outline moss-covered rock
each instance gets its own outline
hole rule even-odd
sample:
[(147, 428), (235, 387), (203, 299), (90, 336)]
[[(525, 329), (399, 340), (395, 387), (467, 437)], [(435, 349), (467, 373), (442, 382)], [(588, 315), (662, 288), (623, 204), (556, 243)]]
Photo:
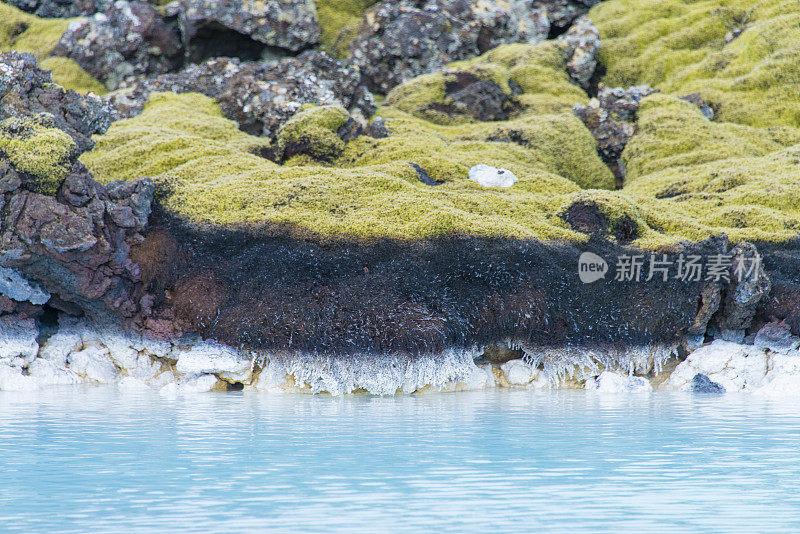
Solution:
[(47, 57), (57, 45), (61, 36), (70, 23), (72, 19), (45, 19), (34, 16), (6, 4), (0, 2), (0, 51), (14, 50), (32, 53), (41, 63), (42, 67), (52, 70), (54, 81), (65, 88), (84, 93), (91, 91), (101, 94), (106, 92), (105, 87), (94, 79), (73, 60), (65, 58), (53, 58)]
[(278, 149), (281, 159), (287, 159), (297, 155), (306, 154), (317, 160), (328, 162), (340, 156), (344, 150), (346, 144), (337, 132), (350, 119), (348, 111), (340, 106), (312, 106), (306, 106), (296, 114), (283, 126), (279, 132), (277, 141)]
[(10, 118), (0, 123), (0, 157), (9, 161), (19, 173), (23, 173), (26, 188), (44, 194), (53, 195), (67, 176), (72, 166), (77, 147), (72, 138), (65, 132), (53, 126), (47, 115), (26, 119)]

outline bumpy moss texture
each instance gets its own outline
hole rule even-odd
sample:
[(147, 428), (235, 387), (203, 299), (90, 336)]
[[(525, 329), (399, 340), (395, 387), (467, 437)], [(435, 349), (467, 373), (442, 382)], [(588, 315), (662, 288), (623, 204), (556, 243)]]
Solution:
[(796, 127), (800, 125), (800, 0), (701, 0), (688, 2), (684, 0), (614, 0), (597, 5), (589, 14), (599, 29), (603, 40), (600, 58), (607, 68), (606, 85), (625, 86), (646, 83), (671, 94), (698, 93), (717, 108), (717, 120), (762, 127), (781, 125)]
[[(639, 247), (656, 248), (725, 232), (735, 241), (744, 239), (789, 240), (800, 233), (800, 131), (793, 110), (800, 102), (793, 94), (800, 86), (796, 76), (800, 56), (788, 52), (797, 43), (794, 3), (766, 1), (749, 7), (724, 0), (690, 2), (635, 0), (609, 0), (592, 11), (608, 43), (603, 50), (609, 85), (651, 83), (664, 91), (641, 102), (639, 129), (622, 156), (629, 172), (623, 190), (613, 192), (614, 178), (597, 155), (594, 139), (570, 110), (575, 103), (587, 103), (587, 95), (566, 77), (564, 51), (558, 43), (504, 45), (478, 58), (453, 64), (442, 72), (420, 77), (392, 90), (377, 113), (387, 120), (391, 136), (379, 140), (364, 136), (344, 144), (334, 133), (346, 118), (339, 109), (307, 107), (285, 126), (271, 152), (278, 153), (297, 141), (312, 148), (278, 166), (253, 154), (265, 152), (267, 141), (241, 133), (208, 98), (198, 95), (155, 94), (141, 116), (116, 123), (82, 159), (101, 181), (153, 176), (162, 184), (164, 207), (194, 222), (233, 225), (286, 224), (304, 234), (329, 238), (422, 238), (457, 233), (525, 238), (583, 240), (586, 235), (573, 231), (561, 217), (574, 202), (595, 204), (612, 227), (623, 218), (634, 223)], [(461, 72), (496, 83), (509, 97), (508, 120), (484, 123), (452, 110), (446, 88)], [(467, 179), (469, 167), (481, 163), (507, 168), (521, 179), (511, 189), (485, 188)], [(694, 106), (676, 97), (697, 91), (717, 107), (719, 119), (709, 122)], [(439, 186), (423, 185), (410, 163), (418, 164)], [(726, 33), (752, 24), (726, 46)], [(711, 70), (722, 54), (731, 61)], [(738, 112), (732, 102), (746, 102)]]
[(76, 144), (69, 135), (47, 123), (48, 116), (42, 116), (29, 119), (8, 118), (0, 124), (0, 153), (12, 163), (16, 169), (33, 177), (35, 182), (28, 185), (38, 192), (53, 195), (66, 177), (71, 166), (70, 157), (76, 150)]
[(67, 58), (48, 57), (72, 19), (44, 19), (31, 15), (4, 3), (0, 3), (0, 50), (5, 51), (14, 50), (33, 54), (40, 63), (40, 67), (52, 71), (53, 80), (64, 88), (86, 93), (90, 91), (100, 94), (106, 93), (106, 88), (99, 82), (93, 78), (74, 61)]

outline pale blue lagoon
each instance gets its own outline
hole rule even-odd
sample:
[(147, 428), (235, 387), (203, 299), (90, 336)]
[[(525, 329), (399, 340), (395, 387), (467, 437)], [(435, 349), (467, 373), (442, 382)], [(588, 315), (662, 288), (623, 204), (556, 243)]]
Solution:
[(781, 532), (800, 531), (800, 405), (793, 399), (763, 399), (746, 395), (654, 394), (604, 395), (578, 391), (486, 391), (386, 398), (363, 396), (339, 398), (293, 394), (212, 393), (170, 398), (147, 392), (121, 392), (112, 388), (80, 388), (26, 393), (0, 393), (0, 532), (197, 532), (334, 531), (376, 532), (395, 531), (496, 532), (519, 531)]

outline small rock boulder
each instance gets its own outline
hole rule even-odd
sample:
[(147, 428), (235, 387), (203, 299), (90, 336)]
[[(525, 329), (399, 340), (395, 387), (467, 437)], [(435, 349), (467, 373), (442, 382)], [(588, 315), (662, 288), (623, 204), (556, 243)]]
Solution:
[(201, 61), (210, 57), (228, 55), (245, 59), (256, 59), (271, 47), (297, 52), (317, 43), (321, 34), (317, 18), (316, 7), (313, 0), (176, 0), (166, 6), (166, 14), (177, 17), (188, 60)]
[(754, 342), (755, 347), (768, 350), (772, 352), (786, 354), (800, 347), (800, 337), (792, 335), (791, 328), (785, 322), (777, 323), (773, 322), (765, 325), (757, 332)]
[(531, 9), (530, 0), (513, 0), (506, 2), (495, 0), (468, 0), (456, 2), (444, 0), (428, 0), (423, 2), (386, 0), (367, 10), (357, 36), (351, 44), (351, 58), (360, 68), (368, 87), (375, 92), (384, 93), (405, 81), (421, 74), (434, 71), (456, 60), (476, 56), (504, 43), (526, 42), (535, 43), (546, 39), (549, 31), (549, 23), (544, 10)]
[(213, 59), (200, 64), (191, 65), (181, 71), (134, 82), (107, 97), (119, 117), (130, 117), (140, 113), (151, 93), (159, 91), (186, 92), (199, 92), (216, 99), (226, 117), (237, 122), (239, 128), (248, 133), (275, 139), (281, 127), (305, 104), (341, 106), (360, 121), (372, 115), (376, 107), (371, 94), (362, 84), (358, 69), (319, 52), (308, 51), (295, 58), (277, 60), (249, 62), (226, 58)]
[(581, 17), (558, 39), (566, 44), (567, 48), (566, 52), (568, 57), (566, 68), (570, 78), (584, 89), (588, 90), (597, 66), (597, 56), (600, 46), (600, 33), (589, 18)]
[(112, 121), (110, 107), (94, 94), (81, 95), (71, 90), (65, 90), (52, 82), (50, 71), (39, 69), (36, 60), (31, 54), (12, 52), (1, 52), (0, 57), (0, 120), (11, 118), (24, 118), (47, 114), (53, 126), (67, 133), (75, 142), (77, 151), (81, 153), (94, 147), (91, 135), (105, 133)]
[(71, 22), (52, 54), (71, 58), (94, 77), (113, 89), (118, 88), (124, 80), (133, 77), (146, 77), (170, 71), (178, 67), (183, 60), (183, 51), (177, 34), (162, 19), (151, 4), (145, 2), (118, 0), (112, 4), (103, 12)]
[(711, 381), (708, 376), (698, 373), (692, 378), (691, 387), (692, 391), (698, 393), (724, 393), (725, 389), (723, 386), (716, 382)]

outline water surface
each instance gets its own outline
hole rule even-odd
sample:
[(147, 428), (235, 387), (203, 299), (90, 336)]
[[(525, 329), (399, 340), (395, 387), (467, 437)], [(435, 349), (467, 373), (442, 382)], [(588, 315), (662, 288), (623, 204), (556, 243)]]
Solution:
[(581, 391), (542, 392), (514, 391), (469, 392), (388, 398), (225, 393), (169, 398), (146, 392), (120, 392), (112, 388), (69, 388), (30, 393), (0, 393), (0, 530), (7, 532), (135, 532), (171, 529), (193, 532), (229, 532), (275, 530), (419, 531), (423, 527), (452, 532), (529, 530), (582, 531), (788, 532), (800, 530), (800, 407), (793, 399), (771, 400), (732, 394), (718, 396), (679, 394), (600, 395)]

